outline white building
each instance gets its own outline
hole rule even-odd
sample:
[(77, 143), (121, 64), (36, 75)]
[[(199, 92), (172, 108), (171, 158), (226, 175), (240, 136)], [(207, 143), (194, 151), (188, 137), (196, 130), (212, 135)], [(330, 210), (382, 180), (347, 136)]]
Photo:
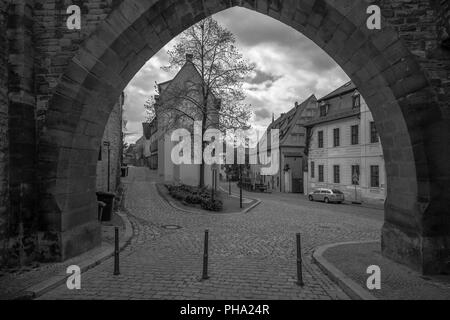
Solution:
[(321, 187), (338, 189), (345, 193), (346, 200), (361, 202), (383, 204), (386, 196), (386, 183), (384, 159), (381, 145), (372, 116), (365, 101), (360, 95), (353, 83), (349, 82), (318, 101), (318, 108), (314, 119), (307, 123), (309, 140), (308, 171), (307, 180), (308, 192)]
[[(156, 102), (155, 107), (157, 123), (156, 134), (158, 141), (157, 148), (157, 164), (158, 174), (168, 182), (177, 182), (188, 185), (197, 186), (200, 184), (200, 175), (201, 165), (197, 164), (183, 164), (175, 164), (171, 156), (173, 148), (179, 143), (171, 140), (172, 133), (176, 129), (183, 128), (188, 130), (191, 134), (191, 143), (196, 139), (202, 142), (202, 137), (194, 134), (194, 121), (201, 121), (204, 115), (199, 111), (199, 107), (201, 96), (201, 87), (203, 80), (200, 74), (192, 61), (192, 55), (187, 54), (185, 63), (172, 80), (158, 84), (158, 89), (159, 95), (155, 97)], [(216, 99), (214, 95), (210, 93), (207, 103), (207, 107), (205, 129), (212, 128), (218, 128), (219, 118), (218, 111), (220, 107), (220, 100)], [(204, 164), (204, 186), (212, 185), (212, 166)], [(194, 150), (192, 150), (192, 160), (194, 160)]]

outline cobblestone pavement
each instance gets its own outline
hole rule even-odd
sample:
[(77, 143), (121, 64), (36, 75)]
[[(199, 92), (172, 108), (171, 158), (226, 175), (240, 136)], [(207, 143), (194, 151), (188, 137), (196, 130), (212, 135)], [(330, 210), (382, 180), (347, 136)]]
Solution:
[[(404, 266), (386, 258), (381, 255), (381, 243), (347, 244), (339, 245), (328, 249), (324, 252), (323, 256), (326, 260), (343, 273), (358, 284), (364, 290), (381, 300), (450, 300), (450, 275), (425, 276)], [(367, 277), (366, 270), (369, 265), (375, 265), (380, 267), (381, 281), (381, 288), (378, 290), (368, 290), (366, 286)]]
[[(177, 211), (160, 198), (155, 187), (156, 175), (145, 168), (130, 168), (128, 179), (124, 181), (126, 188), (125, 204), (134, 229), (134, 236), (131, 243), (121, 254), (120, 266), (121, 276), (112, 276), (114, 262), (110, 259), (82, 275), (81, 289), (71, 291), (62, 286), (44, 295), (41, 299), (343, 299), (348, 298), (311, 261), (312, 250), (319, 245), (344, 241), (379, 239), (383, 212), (379, 210), (310, 202), (297, 195), (257, 194), (263, 202), (247, 214), (191, 214)], [(296, 232), (301, 232), (304, 257), (304, 288), (296, 285), (296, 260), (295, 237)], [(210, 280), (200, 281), (202, 266), (203, 238), (205, 229), (209, 229), (210, 238), (209, 265)], [(164, 225), (176, 225), (182, 228), (176, 230), (164, 229)]]

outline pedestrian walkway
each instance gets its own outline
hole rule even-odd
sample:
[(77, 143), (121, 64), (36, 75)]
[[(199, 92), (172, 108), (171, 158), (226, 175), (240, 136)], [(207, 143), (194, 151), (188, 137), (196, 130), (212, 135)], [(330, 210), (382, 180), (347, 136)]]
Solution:
[[(310, 255), (314, 242), (305, 232), (304, 269), (304, 288), (296, 285), (296, 267), (295, 231), (301, 231), (307, 220), (291, 215), (299, 212), (298, 207), (291, 209), (284, 215), (279, 205), (277, 209), (272, 204), (257, 208), (245, 215), (222, 214), (218, 215), (197, 215), (177, 211), (160, 198), (155, 187), (156, 174), (145, 168), (131, 168), (129, 177), (125, 182), (125, 205), (134, 228), (134, 237), (131, 243), (121, 254), (120, 265), (121, 275), (113, 276), (113, 259), (109, 260), (82, 275), (82, 289), (69, 291), (64, 285), (43, 296), (42, 299), (347, 299), (346, 295), (320, 271), (318, 267), (312, 263)], [(203, 238), (205, 229), (209, 229), (210, 239), (209, 266), (209, 280), (201, 281), (202, 268)], [(178, 229), (164, 228), (169, 225), (181, 227)], [(272, 216), (278, 210), (280, 217)], [(287, 222), (295, 218), (296, 223)]]
[[(381, 242), (373, 242), (371, 243), (344, 244), (331, 247), (325, 250), (322, 255), (325, 260), (335, 268), (349, 278), (359, 286), (358, 291), (362, 291), (372, 295), (377, 299), (390, 300), (450, 300), (450, 276), (424, 276), (404, 266), (387, 259), (381, 255)], [(380, 279), (381, 289), (368, 290), (366, 283), (369, 276), (370, 275), (366, 273), (368, 266), (379, 266), (381, 275)]]
[(36, 263), (32, 266), (19, 268), (15, 271), (5, 271), (0, 274), (0, 300), (21, 299), (30, 299), (28, 289), (35, 286), (56, 276), (65, 275), (67, 267), (71, 265), (80, 265), (84, 262), (92, 260), (105, 254), (105, 252), (112, 251), (114, 243), (114, 227), (118, 225), (120, 237), (123, 238), (125, 228), (119, 216), (113, 215), (112, 221), (103, 223), (102, 228), (102, 241), (101, 245), (81, 255), (72, 258), (63, 262), (47, 263)]

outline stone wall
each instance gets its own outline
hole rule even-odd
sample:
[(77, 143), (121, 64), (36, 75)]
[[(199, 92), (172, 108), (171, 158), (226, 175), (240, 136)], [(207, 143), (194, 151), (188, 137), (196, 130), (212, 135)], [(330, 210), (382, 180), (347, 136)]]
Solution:
[[(450, 67), (450, 54), (441, 46), (445, 29), (449, 32), (448, 26), (450, 15), (450, 6), (447, 0), (381, 0), (373, 1), (381, 6), (382, 10), (382, 15), (397, 32), (420, 65), (427, 73), (428, 78), (438, 94), (442, 110), (446, 114), (447, 118), (450, 118), (450, 84), (447, 74)], [(448, 17), (444, 24), (444, 16)]]
[(7, 8), (6, 6), (7, 0), (0, 0), (0, 82), (0, 240), (6, 238), (6, 231), (8, 200), (8, 121), (8, 99), (7, 95), (8, 91), (7, 88), (8, 70), (7, 66), (8, 52), (6, 33), (6, 12)]
[[(115, 105), (109, 117), (102, 139), (102, 145), (100, 151), (99, 159), (97, 163), (97, 182), (96, 186), (98, 191), (111, 192), (115, 192), (119, 186), (120, 178), (120, 174), (122, 146), (122, 116), (123, 94)], [(103, 145), (103, 142), (109, 142), (110, 146), (109, 145), (110, 155), (109, 164), (110, 168), (109, 189), (108, 188), (108, 147)]]
[[(59, 79), (81, 44), (107, 16), (117, 4), (118, 0), (91, 0), (87, 1), (77, 0), (73, 1), (55, 0), (36, 0), (34, 3), (34, 17), (35, 21), (34, 25), (35, 45), (37, 52), (35, 61), (36, 67), (36, 109), (38, 125), (39, 130), (42, 129), (49, 100), (52, 95), (52, 90), (57, 86)], [(70, 4), (79, 5), (81, 10), (81, 30), (68, 30), (66, 25), (67, 15), (66, 10)]]

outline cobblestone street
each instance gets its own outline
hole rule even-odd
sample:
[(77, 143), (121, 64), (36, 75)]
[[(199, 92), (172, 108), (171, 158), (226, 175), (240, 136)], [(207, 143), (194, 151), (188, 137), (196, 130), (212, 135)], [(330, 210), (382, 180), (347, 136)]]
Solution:
[[(312, 249), (320, 245), (336, 242), (379, 239), (383, 218), (383, 210), (344, 205), (334, 205), (307, 201), (303, 196), (292, 194), (245, 194), (249, 197), (257, 197), (262, 200), (261, 204), (246, 214), (191, 214), (175, 210), (160, 197), (155, 186), (156, 174), (145, 168), (130, 168), (129, 176), (123, 181), (126, 189), (125, 206), (134, 229), (134, 236), (130, 244), (120, 254), (120, 276), (113, 276), (113, 259), (108, 260), (96, 267), (82, 274), (80, 290), (69, 290), (63, 285), (44, 295), (40, 299), (346, 299), (346, 295), (311, 262)], [(304, 258), (304, 287), (296, 286), (296, 259), (295, 236), (297, 232), (301, 232)], [(209, 229), (210, 238), (209, 265), (210, 280), (201, 281), (204, 229)], [(165, 229), (164, 225), (176, 225), (182, 228), (174, 230)]]

